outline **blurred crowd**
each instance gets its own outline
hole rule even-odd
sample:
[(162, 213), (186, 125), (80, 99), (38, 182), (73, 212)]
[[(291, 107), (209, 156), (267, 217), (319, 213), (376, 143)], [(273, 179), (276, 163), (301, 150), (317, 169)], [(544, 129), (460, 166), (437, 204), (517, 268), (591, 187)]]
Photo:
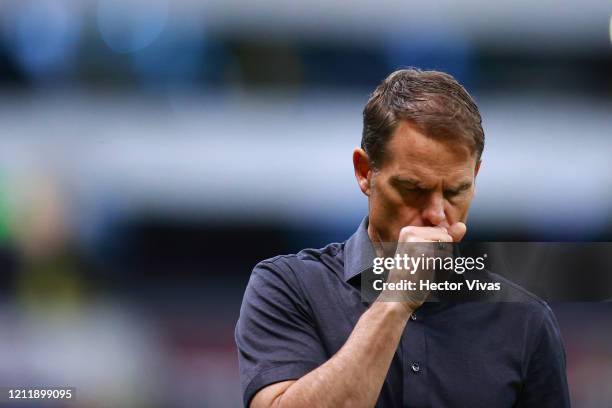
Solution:
[[(498, 241), (612, 241), (612, 172), (608, 169), (612, 143), (612, 58), (608, 3), (594, 0), (573, 9), (546, 2), (534, 4), (471, 2), (460, 9), (448, 2), (407, 7), (401, 2), (322, 2), (286, 4), (277, 0), (257, 7), (242, 1), (7, 0), (0, 5), (0, 386), (76, 386), (77, 405), (84, 407), (236, 407), (241, 401), (233, 333), (244, 288), (255, 263), (265, 258), (348, 238), (367, 211), (353, 179), (349, 153), (360, 141), (362, 107), (375, 85), (394, 69), (411, 66), (450, 72), (474, 94), (482, 112), (487, 142), (467, 239)], [(554, 304), (566, 344), (571, 395), (575, 407), (612, 407), (611, 302), (562, 302)]]

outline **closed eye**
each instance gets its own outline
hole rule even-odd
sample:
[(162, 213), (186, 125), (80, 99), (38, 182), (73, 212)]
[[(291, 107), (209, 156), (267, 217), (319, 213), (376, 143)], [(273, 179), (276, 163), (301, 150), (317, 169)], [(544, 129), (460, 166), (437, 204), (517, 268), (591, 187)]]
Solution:
[(446, 190), (445, 192), (445, 196), (450, 197), (454, 197), (459, 195), (469, 190), (471, 186), (471, 183), (465, 183), (455, 189)]
[(429, 190), (426, 188), (420, 186), (414, 185), (404, 185), (399, 187), (399, 189), (402, 194), (418, 195), (422, 195), (427, 194)]
[(393, 177), (391, 181), (399, 190), (407, 192), (422, 192), (427, 190), (422, 184), (421, 182), (415, 179), (411, 179), (403, 178)]

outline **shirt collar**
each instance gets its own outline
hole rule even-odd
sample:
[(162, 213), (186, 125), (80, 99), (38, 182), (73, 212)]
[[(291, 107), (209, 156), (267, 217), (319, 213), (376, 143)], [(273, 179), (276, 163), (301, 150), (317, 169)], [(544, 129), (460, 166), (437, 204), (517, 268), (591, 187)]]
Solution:
[(363, 219), (355, 233), (345, 242), (344, 279), (346, 282), (365, 271), (373, 266), (373, 261), (376, 256), (374, 248), (371, 242), (367, 231), (368, 225), (368, 216), (363, 218)]
[[(344, 258), (344, 280), (346, 282), (365, 271), (373, 267), (374, 258), (377, 256), (367, 231), (369, 219), (366, 215), (361, 222), (358, 228), (352, 236), (345, 242)], [(460, 245), (453, 246), (454, 256), (460, 256)], [(459, 278), (465, 279), (464, 275), (459, 275)]]

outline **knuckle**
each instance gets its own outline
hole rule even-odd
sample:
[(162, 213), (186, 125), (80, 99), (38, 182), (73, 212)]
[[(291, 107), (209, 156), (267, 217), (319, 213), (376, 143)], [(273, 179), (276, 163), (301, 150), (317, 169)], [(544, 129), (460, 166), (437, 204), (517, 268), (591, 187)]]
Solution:
[(413, 226), (406, 226), (400, 229), (400, 237), (405, 238), (412, 236), (415, 233), (414, 228)]

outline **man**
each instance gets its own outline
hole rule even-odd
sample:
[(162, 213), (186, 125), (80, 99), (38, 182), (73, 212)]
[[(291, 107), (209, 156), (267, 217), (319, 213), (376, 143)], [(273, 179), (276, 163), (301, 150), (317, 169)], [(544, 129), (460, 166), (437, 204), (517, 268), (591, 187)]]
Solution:
[(494, 301), (478, 302), (424, 301), (427, 296), (409, 296), (391, 301), (362, 302), (359, 277), (371, 269), (377, 243), (460, 242), (466, 232), (466, 221), (485, 144), (479, 111), (466, 90), (452, 77), (440, 72), (409, 69), (394, 72), (375, 89), (364, 110), (364, 123), (361, 147), (353, 151), (353, 163), (358, 186), (368, 199), (369, 212), (355, 234), (345, 242), (263, 261), (255, 267), (245, 294), (236, 331), (244, 405), (254, 407), (569, 407), (565, 367), (565, 356), (556, 320), (546, 304), (521, 288), (486, 270), (479, 275), (481, 281), (503, 283), (502, 290), (491, 295)]

